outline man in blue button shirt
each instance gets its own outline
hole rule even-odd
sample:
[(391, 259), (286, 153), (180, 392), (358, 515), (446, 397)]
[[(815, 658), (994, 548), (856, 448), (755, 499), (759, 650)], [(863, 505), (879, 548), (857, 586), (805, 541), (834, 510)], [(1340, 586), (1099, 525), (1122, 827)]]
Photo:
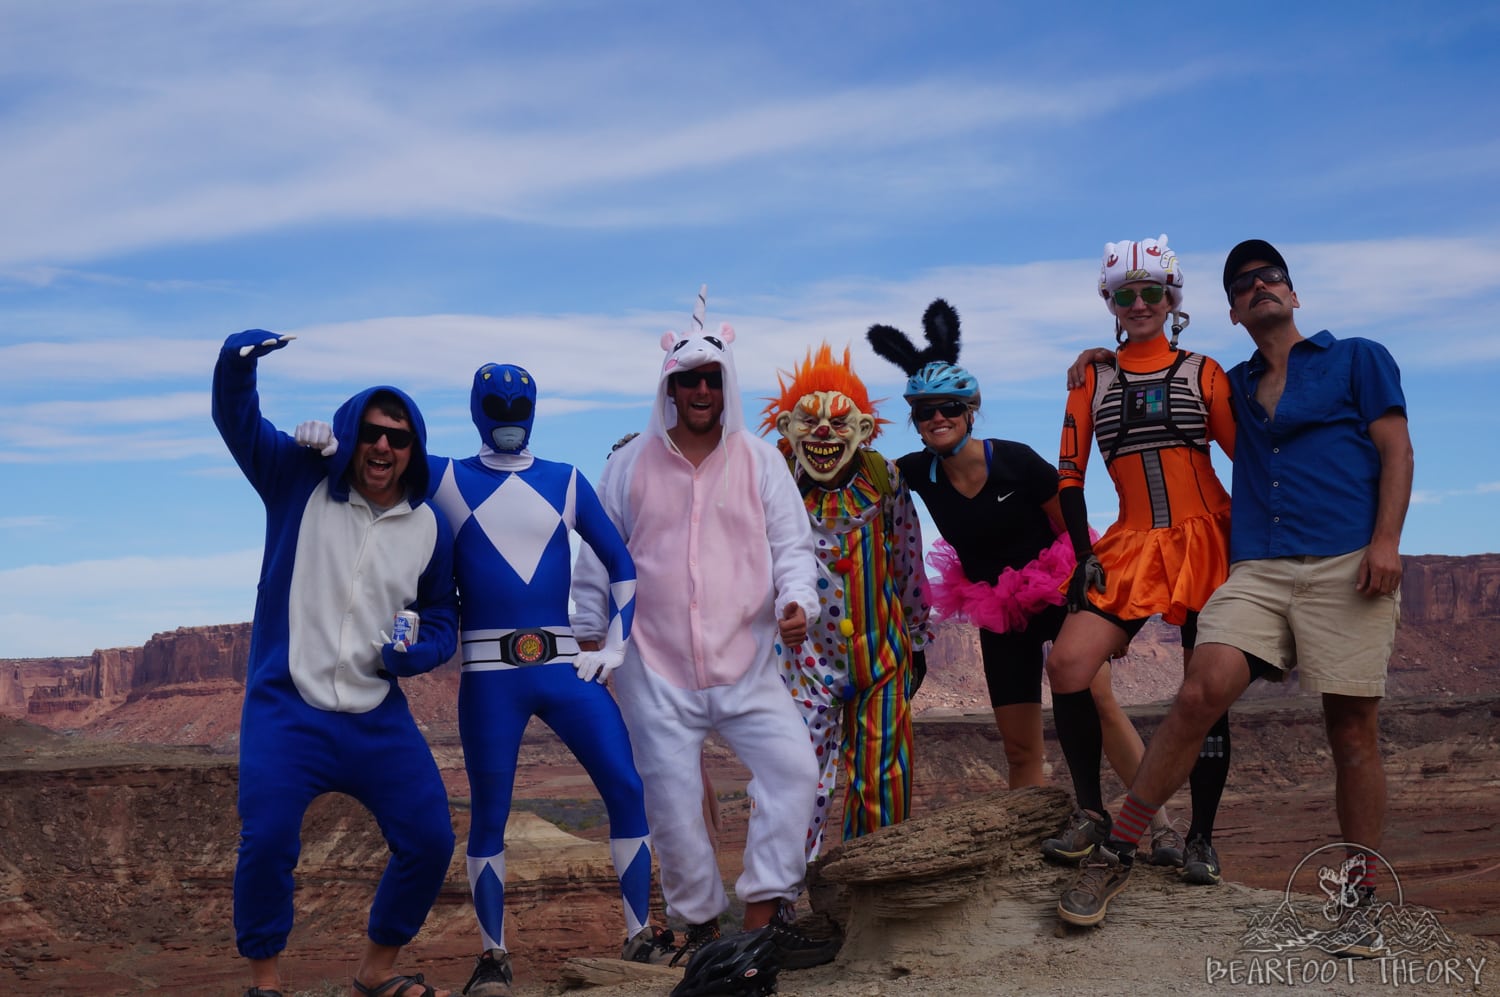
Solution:
[[(1101, 864), (1064, 896), (1063, 917), (1078, 924), (1101, 922), (1109, 901), (1126, 885), (1136, 845), (1154, 813), (1186, 779), (1207, 731), (1257, 677), (1279, 680), (1296, 667), (1303, 690), (1320, 693), (1336, 775), (1336, 811), (1343, 840), (1351, 844), (1348, 870), (1365, 907), (1373, 894), (1376, 861), (1365, 853), (1380, 846), (1387, 788), (1378, 741), (1378, 711), (1399, 613), (1400, 537), (1412, 485), (1413, 459), (1398, 368), (1385, 348), (1365, 338), (1337, 339), (1326, 331), (1304, 338), (1293, 320), (1299, 304), (1284, 258), (1269, 242), (1248, 239), (1231, 250), (1222, 275), (1232, 322), (1244, 326), (1257, 347), (1251, 358), (1229, 371), (1238, 430), (1233, 472), (1230, 575), (1201, 612), (1195, 657), (1168, 715), (1152, 739), (1106, 846), (1119, 860)], [(1345, 954), (1372, 955), (1355, 944)]]

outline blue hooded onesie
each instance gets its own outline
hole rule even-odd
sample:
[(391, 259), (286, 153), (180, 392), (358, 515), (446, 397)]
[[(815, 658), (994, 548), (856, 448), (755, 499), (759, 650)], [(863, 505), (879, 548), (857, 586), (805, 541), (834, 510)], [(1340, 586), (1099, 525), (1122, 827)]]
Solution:
[[(260, 415), (256, 382), (257, 358), (286, 343), (270, 333), (254, 330), (229, 336), (220, 352), (213, 383), (213, 419), (234, 458), (266, 505), (266, 539), (255, 613), (241, 726), (239, 811), (243, 825), (233, 891), (237, 949), (248, 959), (267, 959), (284, 949), (293, 918), (293, 872), (299, 855), (301, 819), (313, 798), (327, 792), (346, 792), (372, 811), (392, 851), (370, 911), (368, 937), (378, 945), (401, 946), (417, 935), (443, 883), (455, 843), (445, 788), (429, 748), (416, 726), (397, 679), (430, 670), (454, 656), (457, 640), (457, 602), (453, 579), (452, 534), (441, 512), (422, 499), (428, 489), (425, 425), (414, 402), (400, 390), (383, 386), (364, 390), (340, 406), (333, 423), (338, 439), (355, 441), (364, 412), (375, 394), (388, 391), (406, 406), (416, 438), (404, 480), (408, 499), (385, 511), (372, 507), (345, 477), (356, 448), (351, 445), (328, 459), (297, 444)], [(402, 609), (421, 614), (420, 639), (404, 654), (371, 645)]]

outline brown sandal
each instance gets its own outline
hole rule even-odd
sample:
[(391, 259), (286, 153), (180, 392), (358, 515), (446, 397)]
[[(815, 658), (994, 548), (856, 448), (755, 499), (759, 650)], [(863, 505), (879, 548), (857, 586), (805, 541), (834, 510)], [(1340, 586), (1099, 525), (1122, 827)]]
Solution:
[[(358, 992), (366, 997), (382, 997), (387, 994), (391, 997), (413, 997), (405, 993), (406, 989), (413, 985), (421, 986), (422, 990), (418, 993), (414, 997), (436, 997), (437, 991), (425, 982), (423, 975), (419, 973), (411, 976), (396, 975), (375, 987), (368, 987), (355, 980), (351, 981)], [(275, 997), (282, 997), (278, 993)]]

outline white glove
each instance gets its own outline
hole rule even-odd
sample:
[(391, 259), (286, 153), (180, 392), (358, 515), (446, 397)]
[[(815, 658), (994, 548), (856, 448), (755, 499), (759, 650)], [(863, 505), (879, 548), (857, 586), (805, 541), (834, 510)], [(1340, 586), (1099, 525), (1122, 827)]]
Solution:
[(331, 424), (319, 421), (307, 421), (299, 424), (294, 433), (295, 442), (301, 446), (320, 450), (322, 457), (332, 457), (337, 451), (339, 446), (338, 441), (333, 434)]
[(382, 650), (389, 645), (398, 653), (406, 653), (408, 649), (408, 643), (404, 640), (393, 642), (389, 634), (380, 631), (377, 639), (371, 641), (373, 647), (378, 650)]
[(597, 681), (602, 685), (611, 673), (622, 664), (625, 656), (625, 644), (608, 646), (596, 651), (579, 651), (574, 662), (578, 677), (584, 681)]

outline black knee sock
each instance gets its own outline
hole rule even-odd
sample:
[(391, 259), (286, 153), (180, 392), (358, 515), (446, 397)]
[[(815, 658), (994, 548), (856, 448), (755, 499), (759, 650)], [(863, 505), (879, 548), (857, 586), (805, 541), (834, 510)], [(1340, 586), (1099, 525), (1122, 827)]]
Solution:
[(1086, 688), (1078, 693), (1053, 694), (1053, 714), (1060, 744), (1070, 771), (1079, 807), (1105, 816), (1100, 781), (1102, 746), (1102, 731), (1095, 703), (1090, 690)]
[(1189, 779), (1192, 808), (1192, 816), (1189, 837), (1200, 835), (1211, 842), (1216, 817), (1230, 767), (1231, 752), (1229, 719), (1227, 711), (1215, 723), (1206, 737)]

